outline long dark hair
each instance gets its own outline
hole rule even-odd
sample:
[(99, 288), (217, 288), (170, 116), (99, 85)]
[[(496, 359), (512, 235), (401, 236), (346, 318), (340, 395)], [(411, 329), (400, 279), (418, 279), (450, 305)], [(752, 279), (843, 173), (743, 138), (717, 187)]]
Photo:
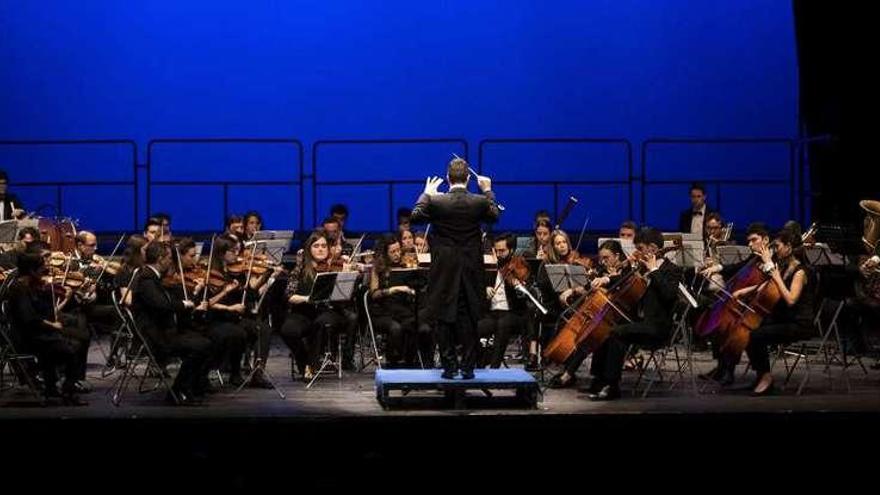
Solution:
[(400, 243), (399, 235), (388, 235), (382, 237), (376, 244), (375, 248), (374, 265), (374, 272), (382, 277), (386, 276), (390, 271), (392, 263), (387, 253), (388, 247), (396, 243)]
[(311, 248), (314, 243), (321, 239), (324, 239), (328, 246), (328, 260), (329, 258), (330, 240), (324, 230), (317, 230), (311, 233), (303, 245), (303, 259), (300, 273), (303, 279), (307, 281), (314, 280), (317, 273), (312, 263), (316, 262), (311, 253)]

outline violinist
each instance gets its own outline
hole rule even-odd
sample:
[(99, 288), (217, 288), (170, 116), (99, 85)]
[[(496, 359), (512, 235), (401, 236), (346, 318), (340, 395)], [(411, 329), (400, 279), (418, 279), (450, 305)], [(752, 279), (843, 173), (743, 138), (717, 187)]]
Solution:
[[(47, 270), (43, 256), (38, 249), (31, 249), (19, 255), (17, 278), (10, 287), (8, 294), (8, 309), (11, 328), (21, 342), (23, 351), (31, 353), (37, 356), (44, 385), (43, 393), (45, 398), (60, 397), (64, 405), (82, 405), (86, 404), (78, 398), (79, 388), (77, 384), (83, 368), (81, 347), (88, 344), (72, 337), (69, 331), (65, 333), (65, 322), (57, 317), (53, 302), (56, 297), (65, 297), (64, 291), (54, 296), (46, 292), (55, 289), (47, 286), (44, 280)], [(57, 371), (60, 367), (64, 370), (64, 379), (60, 395), (57, 388)]]
[(259, 212), (255, 211), (249, 211), (243, 216), (244, 226), (244, 241), (253, 241), (255, 233), (261, 231), (263, 226), (263, 219)]
[(415, 329), (415, 318), (413, 298), (416, 294), (415, 289), (406, 285), (390, 286), (390, 276), (393, 268), (405, 268), (403, 263), (400, 243), (396, 236), (386, 236), (376, 244), (376, 257), (370, 284), (370, 313), (375, 331), (387, 336), (386, 357), (388, 367), (393, 369), (402, 365), (409, 368), (417, 367), (417, 351), (421, 356), (423, 361), (429, 358), (433, 362), (433, 350), (432, 331), (427, 319), (427, 314), (423, 308), (420, 314), (419, 329)]
[(513, 254), (516, 246), (516, 240), (512, 233), (503, 233), (494, 240), (493, 250), (497, 261), (496, 277), (486, 286), (486, 297), (489, 311), (485, 312), (478, 324), (478, 334), (481, 339), (495, 338), (488, 361), (488, 367), (495, 369), (500, 368), (511, 337), (520, 334), (529, 344), (529, 355), (525, 366), (529, 370), (536, 370), (538, 366), (537, 345), (537, 335), (534, 331), (535, 326), (529, 317), (526, 297), (515, 290), (516, 285), (527, 285), (530, 279), (529, 266), (522, 257)]
[(85, 278), (81, 272), (77, 271), (72, 256), (50, 251), (48, 245), (41, 241), (36, 241), (28, 247), (28, 252), (37, 252), (41, 254), (48, 270), (47, 282), (43, 287), (45, 291), (44, 297), (51, 297), (55, 292), (55, 318), (62, 323), (62, 333), (78, 342), (77, 352), (79, 353), (77, 361), (78, 365), (75, 387), (79, 393), (89, 393), (93, 388), (86, 379), (88, 352), (91, 341), (92, 334), (85, 316), (79, 309), (75, 295), (85, 282)]
[(344, 241), (340, 220), (334, 216), (323, 219), (322, 228), (327, 234), (331, 249), (331, 259), (338, 260), (348, 261), (348, 257), (352, 254), (352, 246)]
[[(174, 299), (163, 286), (161, 282), (165, 274), (172, 269), (172, 260), (169, 246), (164, 243), (153, 242), (148, 244), (144, 253), (144, 265), (139, 271), (132, 289), (132, 310), (139, 329), (147, 340), (160, 363), (164, 362), (169, 357), (180, 357), (182, 361), (179, 371), (173, 383), (172, 388), (179, 398), (182, 404), (190, 404), (205, 393), (203, 387), (213, 349), (210, 340), (198, 334), (178, 326), (178, 315), (194, 309), (195, 305), (193, 301)], [(173, 403), (173, 396), (168, 395), (165, 400)]]
[(113, 285), (119, 292), (119, 301), (126, 306), (130, 306), (131, 302), (131, 287), (135, 273), (141, 269), (144, 265), (144, 252), (148, 242), (144, 236), (138, 235), (131, 235), (126, 243), (126, 246), (123, 251), (123, 257), (122, 266), (118, 273), (114, 276)]
[[(209, 339), (212, 344), (212, 354), (209, 360), (209, 369), (217, 369), (226, 364), (225, 359), (240, 360), (245, 348), (247, 337), (244, 329), (232, 322), (220, 321), (206, 322), (204, 318), (196, 318), (197, 313), (203, 315), (208, 308), (208, 301), (201, 302), (205, 287), (205, 270), (196, 261), (196, 243), (188, 237), (176, 240), (175, 248), (172, 252), (172, 266), (163, 279), (163, 284), (174, 300), (191, 301), (195, 304), (194, 313), (178, 314), (178, 327), (184, 330), (196, 333)], [(200, 375), (200, 389), (208, 392), (212, 390), (207, 375)]]
[(97, 238), (93, 233), (86, 231), (80, 231), (75, 238), (75, 249), (72, 255), (74, 259), (71, 270), (82, 272), (86, 281), (83, 288), (76, 292), (76, 307), (85, 317), (90, 327), (102, 334), (108, 334), (114, 331), (121, 323), (118, 316), (109, 299), (110, 284), (113, 280), (112, 276), (113, 270), (108, 268), (109, 262), (100, 256), (96, 254)]
[(143, 235), (149, 242), (164, 242), (170, 240), (170, 233), (165, 230), (164, 224), (162, 219), (154, 217), (151, 217), (146, 220)]
[(682, 279), (682, 269), (662, 255), (663, 237), (660, 231), (651, 227), (644, 227), (638, 233), (634, 241), (637, 249), (631, 262), (637, 263), (636, 272), (628, 276), (645, 277), (648, 282), (646, 292), (639, 302), (639, 312), (633, 322), (619, 325), (613, 328), (610, 335), (595, 352), (591, 369), (593, 379), (587, 391), (590, 400), (612, 400), (620, 397), (620, 381), (627, 350), (630, 345), (658, 345), (670, 338), (673, 325), (673, 310), (678, 298), (678, 285)]
[[(773, 249), (763, 245), (758, 253), (761, 260), (761, 269), (769, 280), (757, 285), (737, 290), (733, 296), (740, 300), (749, 301), (749, 295), (761, 290), (768, 284), (775, 284), (781, 296), (779, 302), (772, 310), (771, 314), (763, 319), (761, 326), (750, 332), (746, 352), (749, 358), (749, 363), (757, 375), (752, 392), (755, 396), (767, 395), (773, 392), (773, 378), (771, 372), (768, 345), (786, 344), (809, 338), (815, 334), (813, 323), (816, 294), (816, 284), (811, 270), (805, 263), (800, 232), (784, 229), (777, 234), (773, 242)], [(725, 360), (737, 361), (740, 356), (724, 356)]]
[(168, 213), (163, 212), (153, 213), (152, 218), (159, 220), (160, 228), (161, 240), (167, 242), (173, 241), (173, 238), (171, 224), (172, 216)]
[(572, 246), (568, 234), (561, 230), (554, 230), (550, 237), (549, 248), (547, 259), (548, 263), (559, 264), (565, 264), (581, 266), (587, 270), (591, 270), (593, 264), (591, 259), (581, 256)]
[(238, 244), (239, 252), (243, 251), (245, 247), (244, 244), (245, 233), (244, 228), (244, 218), (238, 215), (230, 215), (226, 218), (225, 225), (225, 230), (222, 235), (234, 241)]
[(618, 238), (625, 241), (633, 241), (636, 235), (638, 229), (638, 225), (634, 222), (629, 220), (622, 223), (619, 228), (618, 233)]
[(414, 235), (414, 243), (415, 249), (417, 253), (430, 253), (430, 246), (425, 232), (416, 232)]
[[(596, 276), (591, 282), (591, 289), (607, 288), (612, 286), (619, 281), (624, 274), (627, 260), (621, 245), (618, 241), (610, 240), (600, 244), (598, 255), (600, 265)], [(550, 388), (567, 388), (575, 385), (577, 381), (576, 376), (577, 371), (588, 356), (588, 350), (583, 346), (579, 346), (564, 364), (564, 371), (551, 379)], [(593, 359), (591, 374), (596, 377), (600, 371), (597, 367), (599, 361)], [(586, 289), (576, 290), (568, 289), (574, 294), (586, 295)], [(566, 301), (570, 300), (570, 296), (565, 297)]]
[[(248, 304), (254, 304), (254, 292), (258, 289), (261, 282), (260, 278), (247, 274), (249, 264), (239, 259), (239, 244), (235, 238), (223, 235), (214, 240), (212, 258), (208, 278), (208, 294), (202, 298), (208, 302), (209, 327), (220, 327), (212, 331), (217, 331), (219, 340), (229, 340), (229, 336), (245, 334), (249, 345), (256, 346), (255, 358), (262, 363), (267, 363), (270, 345), (271, 328), (256, 320), (247, 310)], [(243, 383), (241, 368), (244, 349), (236, 345), (230, 345), (232, 348), (229, 356), (230, 374), (230, 385), (237, 387)], [(270, 388), (271, 384), (265, 377), (261, 370), (256, 370), (250, 385), (257, 388)], [(225, 328), (230, 326), (237, 326), (240, 330)]]
[(40, 235), (39, 230), (33, 227), (25, 227), (19, 231), (17, 237), (18, 241), (14, 248), (0, 253), (0, 268), (8, 270), (13, 269), (17, 267), (17, 257), (26, 250), (31, 243), (40, 240)]
[(326, 233), (322, 230), (315, 230), (304, 243), (302, 261), (290, 275), (287, 288), (289, 311), (280, 332), (283, 339), (292, 352), (295, 362), (303, 380), (308, 381), (313, 378), (313, 371), (321, 345), (331, 335), (337, 335), (346, 331), (349, 323), (345, 314), (337, 309), (323, 305), (319, 306), (309, 302), (309, 296), (317, 274), (331, 270), (329, 241)]

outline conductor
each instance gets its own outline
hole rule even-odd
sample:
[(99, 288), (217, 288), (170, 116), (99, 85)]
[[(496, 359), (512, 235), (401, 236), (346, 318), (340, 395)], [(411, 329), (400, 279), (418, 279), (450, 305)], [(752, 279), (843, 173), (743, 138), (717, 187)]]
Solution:
[[(432, 223), (430, 243), (432, 260), (428, 278), (428, 298), (427, 307), (431, 320), (436, 322), (435, 330), (440, 352), (444, 379), (453, 379), (459, 370), (463, 379), (473, 379), (476, 360), (477, 326), (484, 294), (481, 223), (495, 223), (499, 217), (500, 211), (491, 188), (491, 179), (474, 174), (482, 195), (469, 193), (467, 189), (471, 169), (465, 160), (457, 157), (449, 162), (447, 170), (448, 193), (439, 193), (438, 189), (444, 180), (438, 177), (430, 177), (412, 212), (411, 223)], [(460, 362), (455, 348), (461, 346)]]

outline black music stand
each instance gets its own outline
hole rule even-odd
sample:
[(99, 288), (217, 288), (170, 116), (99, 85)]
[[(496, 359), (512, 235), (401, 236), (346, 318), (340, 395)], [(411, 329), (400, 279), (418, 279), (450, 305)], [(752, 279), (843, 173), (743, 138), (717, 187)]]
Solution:
[[(355, 292), (361, 274), (357, 272), (324, 272), (316, 275), (309, 298), (309, 303), (317, 305), (339, 302), (347, 302), (351, 300)], [(337, 355), (334, 361), (333, 354), (329, 347), (329, 341), (321, 364), (311, 381), (307, 384), (306, 389), (310, 388), (320, 377), (329, 366), (335, 368), (339, 379), (342, 380), (342, 341), (341, 336), (337, 334)]]

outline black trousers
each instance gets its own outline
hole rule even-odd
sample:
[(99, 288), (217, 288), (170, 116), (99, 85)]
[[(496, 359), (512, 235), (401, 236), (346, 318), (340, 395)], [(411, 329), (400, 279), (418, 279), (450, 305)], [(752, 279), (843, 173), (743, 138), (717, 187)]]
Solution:
[(86, 380), (86, 374), (89, 348), (91, 343), (92, 333), (85, 317), (81, 312), (75, 312), (73, 313), (63, 313), (59, 314), (59, 320), (62, 322), (63, 328), (60, 333), (76, 342), (76, 348), (77, 356), (76, 360), (77, 366), (75, 374), (75, 380)]
[(58, 380), (57, 371), (61, 367), (64, 371), (64, 381), (62, 387), (65, 392), (72, 392), (76, 381), (80, 379), (80, 373), (83, 366), (80, 361), (82, 354), (81, 349), (82, 343), (72, 337), (58, 333), (43, 333), (26, 342), (26, 348), (38, 358), (40, 371), (43, 377), (46, 391), (54, 391)]
[(617, 326), (612, 331), (610, 335), (594, 354), (591, 366), (591, 374), (604, 383), (614, 385), (619, 385), (627, 350), (630, 345), (653, 346), (662, 344), (670, 335), (670, 329), (643, 322), (637, 322)]
[(772, 345), (786, 344), (809, 338), (817, 332), (809, 324), (787, 323), (768, 323), (751, 332), (746, 350), (751, 367), (760, 375), (769, 372), (771, 367), (769, 351), (768, 347)]
[(497, 369), (501, 366), (507, 348), (512, 337), (517, 334), (525, 334), (525, 318), (521, 315), (512, 311), (491, 311), (478, 321), (478, 333), (480, 338), (488, 338), (494, 335), (494, 343), (489, 352), (488, 367)]
[(230, 374), (234, 376), (241, 373), (241, 363), (247, 340), (247, 335), (244, 328), (230, 321), (215, 321), (206, 326), (202, 334), (212, 342), (212, 351), (208, 365), (208, 369), (221, 368), (228, 362)]
[(174, 381), (173, 387), (177, 392), (190, 393), (198, 389), (209, 370), (211, 357), (214, 353), (213, 343), (206, 337), (193, 331), (183, 331), (167, 336), (161, 344), (153, 346), (157, 354), (157, 359), (161, 364), (166, 356), (177, 357), (181, 359), (181, 365), (178, 373)]
[(408, 367), (416, 367), (419, 363), (419, 357), (421, 357), (421, 363), (427, 368), (432, 368), (434, 364), (434, 345), (432, 328), (427, 319), (426, 311), (422, 310), (420, 316), (417, 329), (415, 314), (407, 314), (387, 315), (379, 316), (373, 320), (373, 326), (376, 333), (386, 335), (387, 342), (386, 349), (386, 359), (391, 366), (396, 366), (402, 362)]
[[(288, 314), (280, 332), (282, 338), (293, 354), (296, 364), (302, 374), (306, 365), (313, 366), (317, 363), (319, 354), (326, 345), (337, 337), (344, 335), (353, 345), (354, 335), (357, 325), (356, 314), (347, 314), (337, 310), (324, 310), (313, 316), (304, 313), (292, 312)], [(351, 357), (344, 355), (347, 351), (343, 349), (343, 360)]]
[[(438, 320), (436, 330), (437, 343), (439, 347), (442, 367), (448, 372), (456, 372), (459, 368), (464, 372), (472, 372), (476, 364), (477, 356), (477, 344), (478, 340), (477, 333), (479, 315), (472, 313), (465, 292), (468, 286), (467, 282), (462, 280), (456, 306), (456, 321), (451, 322)], [(456, 346), (461, 346), (461, 359), (459, 363)]]

